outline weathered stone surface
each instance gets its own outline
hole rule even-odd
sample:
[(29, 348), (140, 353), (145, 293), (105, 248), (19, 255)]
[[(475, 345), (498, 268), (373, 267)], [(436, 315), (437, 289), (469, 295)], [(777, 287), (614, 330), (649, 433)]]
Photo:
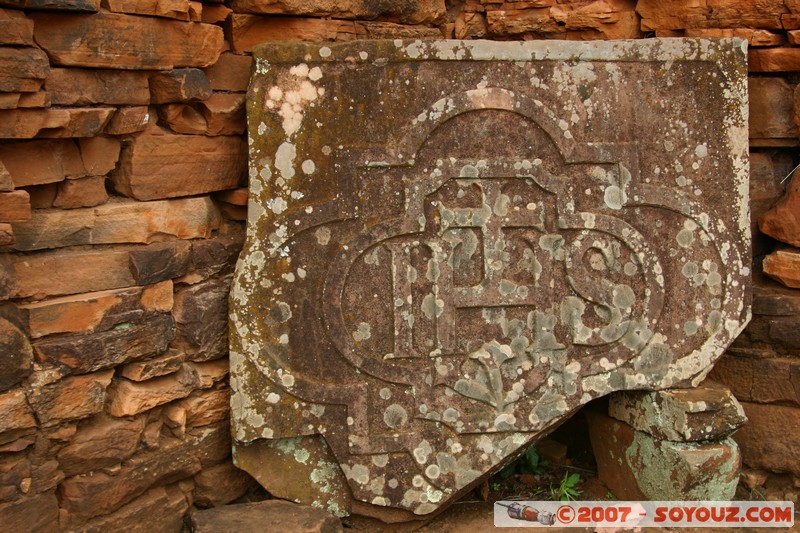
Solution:
[(187, 242), (170, 242), (166, 243), (156, 243), (143, 248), (130, 250), (130, 269), (139, 284), (146, 284), (155, 283), (162, 280), (176, 278), (185, 274), (189, 267), (191, 245)]
[(131, 416), (177, 399), (184, 398), (197, 389), (208, 388), (228, 374), (228, 362), (223, 360), (204, 363), (184, 363), (179, 371), (173, 374), (140, 382), (135, 382), (124, 379), (118, 379), (109, 389), (108, 393), (109, 397), (108, 412), (114, 416)]
[(10, 192), (0, 192), (0, 222), (20, 222), (30, 220), (31, 216), (31, 209), (29, 193), (23, 190), (17, 190)]
[(769, 211), (759, 220), (759, 227), (762, 232), (776, 239), (796, 247), (800, 247), (800, 173), (796, 172), (789, 183), (784, 197)]
[(226, 387), (217, 387), (208, 390), (198, 391), (177, 403), (186, 413), (186, 424), (191, 427), (201, 427), (228, 419), (230, 410), (230, 390)]
[(112, 117), (104, 130), (106, 134), (115, 135), (123, 135), (135, 133), (143, 131), (152, 119), (147, 106), (135, 106), (133, 107), (124, 107), (119, 109)]
[(370, 20), (378, 18), (404, 24), (436, 24), (444, 21), (446, 10), (444, 0), (414, 0), (403, 2), (391, 2), (387, 3), (371, 2), (367, 0), (327, 0), (312, 2), (301, 0), (281, 0), (266, 2), (260, 2), (256, 0), (234, 0), (230, 5), (234, 12), (241, 13), (269, 14), (280, 15), (297, 15), (319, 17), (330, 17), (336, 19), (351, 19)]
[(173, 312), (177, 325), (177, 335), (173, 346), (187, 354), (190, 359), (203, 361), (215, 359), (224, 355), (228, 350), (228, 298), (230, 290), (231, 278), (227, 277), (205, 281), (176, 292)]
[(69, 127), (71, 119), (71, 111), (66, 109), (15, 109), (0, 111), (0, 139), (24, 139), (36, 137), (41, 131), (53, 131), (62, 130)]
[(592, 445), (598, 465), (598, 476), (620, 500), (702, 500), (729, 501), (733, 498), (739, 478), (740, 454), (736, 441), (729, 437), (718, 441), (696, 442), (685, 443), (660, 440), (601, 413), (587, 412)]
[(641, 25), (643, 31), (671, 29), (675, 30), (693, 28), (748, 28), (783, 29), (782, 17), (795, 11), (796, 7), (792, 2), (779, 1), (773, 2), (753, 2), (749, 0), (701, 1), (681, 0), (666, 2), (659, 0), (637, 0), (636, 10), (642, 18)]
[(80, 531), (87, 533), (105, 533), (111, 531), (126, 531), (126, 533), (173, 533), (182, 530), (184, 513), (189, 509), (189, 504), (179, 487), (173, 485), (154, 488), (114, 512), (102, 517), (94, 519), (80, 526)]
[(159, 114), (172, 131), (185, 134), (218, 135), (234, 135), (244, 133), (246, 128), (245, 105), (245, 94), (214, 93), (211, 97), (201, 103), (189, 104), (173, 104), (160, 107)]
[[(195, 505), (202, 507), (214, 507), (227, 504), (243, 495), (248, 490), (255, 486), (254, 480), (248, 475), (228, 461), (204, 470), (194, 477), (195, 486), (193, 495)], [(260, 528), (266, 528), (262, 524)]]
[(731, 434), (745, 423), (746, 419), (741, 406), (730, 390), (721, 384), (706, 381), (695, 389), (676, 389), (649, 392), (629, 391), (612, 394), (609, 401), (609, 415), (631, 426), (636, 430), (645, 432), (657, 439), (685, 442), (712, 440), (718, 440)]
[(24, 391), (20, 390), (16, 390), (0, 394), (0, 435), (16, 430), (18, 430), (36, 427), (36, 421), (30, 408), (27, 403)]
[(49, 107), (51, 103), (50, 97), (50, 93), (43, 91), (30, 93), (0, 93), (0, 109), (33, 108)]
[(25, 17), (23, 12), (12, 10), (0, 9), (0, 44), (6, 45), (29, 46), (34, 46), (33, 35), (33, 22)]
[(193, 195), (236, 187), (246, 171), (246, 143), (239, 137), (227, 136), (219, 138), (210, 138), (200, 135), (175, 135), (161, 130), (144, 133), (136, 137), (130, 145), (123, 149), (118, 168), (112, 175), (113, 185), (118, 192), (138, 200), (149, 200)]
[(763, 272), (786, 286), (793, 288), (800, 288), (800, 250), (793, 248), (788, 248), (775, 251), (763, 259)]
[(35, 137), (46, 138), (90, 137), (98, 134), (109, 120), (115, 108), (46, 108), (44, 109), (17, 109), (0, 111), (0, 138), (23, 139)]
[(10, 173), (3, 163), (4, 162), (0, 161), (0, 192), (9, 192), (14, 190), (14, 184)]
[(21, 93), (18, 107), (23, 108), (49, 107), (51, 104), (51, 96), (49, 92), (43, 91), (32, 93)]
[(32, 372), (33, 350), (26, 336), (13, 324), (7, 320), (0, 318), (0, 362), (0, 392), (7, 390), (18, 383)]
[(0, 47), (0, 91), (7, 92), (34, 92), (39, 90), (49, 71), (48, 56), (38, 48), (26, 48)]
[(38, 389), (32, 389), (28, 395), (28, 400), (42, 426), (53, 426), (65, 421), (81, 419), (98, 413), (102, 411), (106, 395), (106, 389), (111, 381), (114, 371), (110, 369), (94, 373), (68, 377), (55, 383), (46, 385)]
[[(10, 246), (15, 244), (16, 240), (13, 234), (13, 228), (11, 224), (5, 223), (0, 223), (0, 246)], [(6, 291), (0, 290), (0, 294)]]
[(219, 212), (210, 198), (199, 197), (193, 198), (144, 202), (113, 200), (97, 207), (84, 209), (35, 211), (31, 220), (27, 222), (12, 224), (17, 242), (12, 248), (23, 251), (34, 250), (86, 244), (143, 243), (157, 242), (172, 238), (186, 239), (208, 237), (219, 224)]
[[(14, 267), (12, 262), (7, 254), (0, 254), (0, 301), (9, 299), (13, 295), (19, 290), (19, 283), (14, 272)], [(4, 241), (10, 232), (12, 244), (13, 242), (13, 233), (9, 224), (0, 224), (0, 242)]]
[(710, 374), (711, 378), (725, 384), (739, 400), (744, 401), (762, 403), (788, 403), (800, 406), (800, 359), (789, 357), (773, 357), (769, 358), (753, 357), (748, 357), (735, 351), (731, 351), (719, 360)]
[(203, 7), (201, 17), (201, 21), (205, 23), (214, 24), (221, 22), (223, 22), (232, 11), (232, 10), (223, 5), (203, 4)]
[(185, 359), (185, 354), (176, 350), (169, 350), (166, 354), (156, 357), (150, 358), (145, 361), (130, 363), (123, 366), (119, 371), (119, 375), (128, 379), (135, 381), (144, 381), (178, 371)]
[(784, 79), (768, 77), (751, 77), (748, 84), (750, 109), (749, 132), (751, 146), (792, 146), (798, 144), (797, 138), (800, 133), (800, 128), (795, 124), (793, 108), (793, 89)]
[(490, 10), (486, 12), (487, 31), (494, 35), (514, 35), (530, 33), (538, 35), (555, 36), (576, 40), (636, 38), (640, 36), (639, 19), (634, 10), (634, 3), (629, 0), (601, 0), (576, 3), (560, 3), (549, 6), (530, 9), (517, 9), (514, 3), (508, 3), (509, 9)]
[(202, 470), (206, 455), (217, 455), (220, 442), (225, 442), (218, 434), (226, 429), (221, 427), (214, 431), (208, 431), (195, 435), (187, 435), (186, 440), (170, 439), (163, 443), (158, 449), (136, 455), (122, 464), (118, 471), (111, 475), (101, 471), (72, 477), (65, 480), (59, 487), (59, 492), (61, 505), (69, 514), (68, 519), (70, 523), (80, 523), (89, 518), (106, 514), (119, 508), (145, 492), (148, 488), (160, 485), (167, 485), (192, 476)]
[(122, 322), (109, 331), (84, 335), (69, 335), (45, 339), (34, 343), (37, 360), (64, 367), (75, 373), (83, 373), (124, 363), (163, 353), (175, 334), (175, 322), (170, 314), (160, 314), (139, 323)]
[(779, 46), (785, 44), (786, 40), (785, 35), (768, 30), (763, 30), (747, 28), (710, 28), (706, 29), (687, 29), (684, 33), (685, 37), (702, 38), (713, 38), (738, 37), (747, 40), (750, 47), (766, 47)]
[(245, 92), (248, 86), (252, 62), (252, 57), (248, 55), (240, 55), (227, 52), (221, 54), (217, 62), (204, 70), (213, 90), (218, 91)]
[(213, 25), (140, 17), (110, 13), (100, 13), (92, 15), (73, 15), (36, 13), (29, 16), (34, 20), (34, 34), (37, 44), (47, 53), (53, 65), (121, 69), (171, 69), (175, 67), (205, 67), (215, 62), (223, 47), (223, 33), (221, 28)]
[(762, 49), (751, 49), (749, 52), (749, 58), (748, 67), (751, 72), (783, 72), (800, 70), (800, 49), (794, 48), (766, 48)]
[(749, 422), (735, 434), (735, 438), (741, 449), (743, 462), (752, 468), (758, 468), (774, 472), (788, 472), (800, 477), (800, 455), (796, 454), (800, 446), (800, 431), (796, 431), (800, 424), (800, 408), (787, 406), (743, 402), (743, 406)]
[[(616, 390), (696, 386), (749, 319), (750, 261), (746, 130), (744, 41), (662, 40), (608, 43), (519, 43), (391, 41), (337, 45), (267, 43), (253, 52), (269, 69), (257, 69), (250, 90), (251, 179), (249, 232), (231, 295), (232, 415), (236, 462), (273, 492), (292, 492), (292, 498), (345, 513), (355, 510), (389, 521), (428, 514), (470, 489), (486, 473), (501, 466), (584, 403)], [(325, 494), (307, 475), (324, 464), (330, 473), (338, 462), (348, 485)], [(315, 433), (323, 443), (298, 467)], [(273, 481), (293, 468), (305, 474)], [(292, 442), (297, 453), (278, 453)], [(698, 113), (700, 94), (707, 105)]]
[(800, 293), (786, 288), (766, 278), (764, 279), (756, 279), (753, 288), (753, 315), (783, 316), (792, 315), (800, 315)]
[(193, 284), (217, 274), (227, 274), (232, 272), (244, 241), (244, 233), (242, 225), (228, 223), (222, 225), (220, 230), (214, 238), (205, 240), (197, 240), (192, 242), (191, 255), (191, 272), (179, 279), (185, 283)]
[(339, 533), (344, 531), (340, 522), (337, 518), (324, 511), (308, 506), (280, 500), (266, 500), (259, 502), (225, 506), (191, 513), (190, 518), (193, 531), (197, 533), (213, 533), (227, 531), (242, 531), (262, 529), (270, 531), (290, 531), (300, 533)]
[(57, 182), (65, 179), (82, 177), (87, 175), (79, 150), (74, 141), (70, 140), (39, 140), (24, 142), (14, 142), (0, 144), (0, 158), (10, 175), (15, 187), (22, 187)]
[[(173, 241), (165, 243), (156, 243), (145, 246), (128, 246), (108, 248), (97, 250), (66, 250), (11, 257), (13, 277), (17, 285), (13, 292), (16, 297), (40, 299), (47, 297), (100, 291), (108, 289), (126, 288), (135, 285), (147, 285), (184, 275), (189, 265), (190, 243), (183, 241)], [(53, 276), (52, 272), (58, 272), (60, 276)]]
[(52, 68), (49, 73), (43, 87), (52, 94), (51, 101), (53, 105), (86, 105), (99, 104), (148, 105), (150, 96), (148, 82), (148, 74), (144, 72), (130, 72), (114, 70), (107, 70), (68, 68)]
[(124, 13), (154, 16), (186, 21), (190, 20), (190, 0), (103, 0), (103, 6), (113, 13)]
[(53, 491), (40, 494), (32, 495), (10, 503), (0, 505), (0, 522), (5, 530), (17, 533), (54, 533), (59, 531), (59, 504)]
[(108, 201), (108, 194), (106, 190), (106, 179), (102, 176), (96, 176), (70, 180), (66, 180), (58, 184), (57, 193), (52, 203), (53, 207), (65, 209), (72, 209), (86, 207), (92, 207), (103, 204)]
[(750, 198), (751, 220), (751, 232), (753, 236), (753, 256), (762, 256), (774, 250), (774, 243), (760, 232), (758, 222), (763, 215), (771, 209), (784, 194), (784, 185), (780, 182), (793, 168), (794, 164), (788, 153), (775, 151), (770, 153), (754, 152), (750, 154)]
[(118, 419), (101, 415), (81, 425), (75, 436), (70, 443), (58, 452), (58, 462), (66, 477), (95, 471), (118, 464), (129, 458), (136, 452), (145, 423), (144, 417)]
[(106, 174), (115, 168), (119, 156), (121, 143), (118, 139), (103, 137), (92, 137), (77, 140), (79, 146), (84, 167), (88, 175), (98, 176)]
[(186, 102), (206, 99), (212, 95), (211, 85), (203, 70), (197, 69), (179, 69), (168, 72), (153, 74), (150, 79), (151, 103), (157, 104), (179, 102)]
[(425, 26), (408, 26), (385, 22), (357, 22), (329, 19), (290, 17), (266, 17), (255, 15), (233, 13), (228, 20), (233, 51), (238, 54), (249, 52), (257, 45), (269, 41), (297, 40), (314, 42), (331, 41), (348, 41), (358, 39), (387, 39), (391, 38), (410, 39), (414, 38), (425, 39), (441, 39), (442, 35), (438, 29)]

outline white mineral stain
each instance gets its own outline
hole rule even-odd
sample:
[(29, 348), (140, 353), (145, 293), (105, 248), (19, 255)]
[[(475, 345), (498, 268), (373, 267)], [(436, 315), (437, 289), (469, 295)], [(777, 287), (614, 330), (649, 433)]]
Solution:
[(353, 337), (357, 342), (361, 342), (366, 340), (371, 337), (370, 325), (365, 322), (360, 322), (357, 327), (356, 331), (353, 333)]
[(312, 160), (308, 159), (307, 159), (305, 160), (304, 160), (301, 166), (303, 172), (308, 175), (313, 174), (316, 169), (316, 165), (315, 164)]
[(275, 162), (275, 166), (279, 171), (284, 179), (287, 180), (291, 179), (295, 175), (294, 164), (294, 160), (296, 156), (296, 147), (291, 143), (287, 142), (283, 142), (278, 148), (276, 152)]
[(331, 236), (331, 232), (329, 228), (325, 227), (320, 227), (315, 231), (315, 235), (317, 242), (321, 245), (327, 245), (330, 241)]

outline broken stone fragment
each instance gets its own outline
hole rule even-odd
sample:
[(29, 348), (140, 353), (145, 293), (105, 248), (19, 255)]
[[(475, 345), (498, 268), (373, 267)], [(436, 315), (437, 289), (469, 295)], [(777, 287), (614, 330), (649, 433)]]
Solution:
[(222, 506), (204, 510), (194, 510), (189, 517), (194, 533), (215, 533), (223, 531), (290, 531), (298, 533), (340, 533), (344, 531), (339, 520), (326, 512), (313, 507), (280, 500), (265, 500), (259, 502)]
[(660, 439), (601, 413), (587, 411), (592, 445), (597, 462), (599, 478), (619, 500), (698, 500), (729, 501), (733, 498), (739, 478), (740, 456), (739, 449), (735, 441), (729, 436), (717, 441), (689, 442), (677, 442)]
[(800, 249), (795, 248), (787, 249), (778, 250), (765, 257), (763, 261), (763, 272), (775, 279), (784, 285), (791, 288), (800, 288)]
[(747, 422), (743, 409), (730, 390), (721, 384), (707, 381), (696, 388), (686, 389), (674, 389), (647, 392), (633, 391), (613, 393), (609, 400), (609, 415), (632, 426), (636, 430), (645, 432), (656, 439), (683, 442), (691, 442), (721, 439), (731, 434)]

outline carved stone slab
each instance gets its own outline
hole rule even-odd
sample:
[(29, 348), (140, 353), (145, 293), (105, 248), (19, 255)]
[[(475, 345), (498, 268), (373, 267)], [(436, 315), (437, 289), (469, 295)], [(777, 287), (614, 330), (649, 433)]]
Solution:
[(749, 319), (748, 283), (750, 266), (745, 45), (743, 40), (654, 39), (614, 42), (369, 41), (338, 45), (268, 44), (255, 49), (255, 70), (249, 93), (250, 171), (248, 238), (237, 269), (231, 300), (231, 371), (235, 459), (273, 493), (343, 514), (357, 511), (396, 521), (435, 511), (514, 456), (585, 403), (615, 390), (687, 387), (698, 383)]

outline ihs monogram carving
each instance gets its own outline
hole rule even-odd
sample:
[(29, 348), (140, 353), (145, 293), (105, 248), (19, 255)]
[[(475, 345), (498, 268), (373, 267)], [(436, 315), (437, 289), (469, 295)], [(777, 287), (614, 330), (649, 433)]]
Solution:
[[(739, 41), (657, 40), (628, 43), (371, 42), (329, 47), (300, 44), (266, 45), (256, 50), (256, 70), (250, 92), (251, 178), (248, 236), (232, 294), (231, 360), (236, 461), (275, 494), (319, 505), (340, 514), (357, 511), (394, 521), (432, 512), (468, 489), (483, 475), (505, 463), (585, 403), (615, 390), (685, 386), (698, 382), (748, 320), (749, 224), (747, 213), (747, 143), (744, 56)], [(270, 479), (276, 468), (300, 472), (298, 479), (277, 485)], [(704, 113), (697, 114), (692, 85), (709, 101)]]

